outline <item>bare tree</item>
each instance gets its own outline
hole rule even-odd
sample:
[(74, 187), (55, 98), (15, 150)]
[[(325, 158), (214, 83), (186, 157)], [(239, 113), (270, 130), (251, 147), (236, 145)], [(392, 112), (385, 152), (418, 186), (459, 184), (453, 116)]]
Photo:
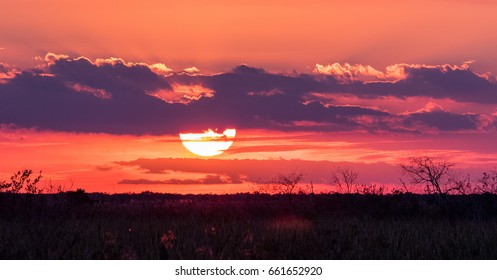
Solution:
[(353, 192), (358, 192), (358, 186), (357, 179), (359, 175), (356, 171), (351, 168), (345, 167), (346, 168), (337, 167), (332, 170), (331, 179), (331, 184), (337, 186), (339, 192), (343, 193), (347, 193), (349, 194)]
[(452, 170), (455, 165), (455, 163), (443, 160), (439, 160), (437, 161), (428, 156), (410, 157), (408, 163), (400, 166), (404, 175), (407, 176), (411, 184), (416, 185), (425, 185), (425, 193), (432, 193), (447, 194), (456, 190), (459, 186), (450, 184), (453, 175)]
[(303, 173), (301, 172), (293, 171), (288, 173), (279, 173), (274, 177), (268, 181), (264, 182), (259, 182), (257, 185), (257, 193), (276, 194), (292, 194), (301, 192), (308, 193), (307, 189), (297, 185), (303, 180)]
[(265, 181), (260, 181), (260, 180), (252, 187), (254, 195), (255, 194), (271, 194), (272, 192), (272, 187), (270, 183)]
[(10, 178), (10, 182), (5, 182), (7, 181), (0, 182), (0, 192), (15, 193), (19, 193), (24, 189), (27, 193), (36, 194), (42, 193), (42, 189), (38, 188), (37, 185), (41, 178), (42, 178), (41, 171), (40, 171), (39, 175), (32, 180), (30, 177), (33, 173), (33, 171), (27, 169), (13, 174)]
[(275, 176), (272, 180), (273, 189), (275, 193), (284, 194), (289, 194), (296, 193), (303, 190), (299, 189), (301, 188), (297, 188), (298, 183), (302, 181), (303, 179), (303, 173), (294, 171), (286, 174), (279, 173), (276, 177)]
[(475, 187), (473, 183), (469, 174), (468, 174), (464, 176), (460, 174), (458, 175), (452, 175), (452, 178), (450, 178), (447, 186), (449, 191), (453, 191), (457, 193), (458, 194), (464, 195), (472, 193), (474, 193), (477, 191), (477, 187)]
[(478, 192), (482, 193), (486, 193), (497, 194), (497, 169), (493, 169), (482, 173), (482, 178), (478, 180), (478, 183), (476, 188)]

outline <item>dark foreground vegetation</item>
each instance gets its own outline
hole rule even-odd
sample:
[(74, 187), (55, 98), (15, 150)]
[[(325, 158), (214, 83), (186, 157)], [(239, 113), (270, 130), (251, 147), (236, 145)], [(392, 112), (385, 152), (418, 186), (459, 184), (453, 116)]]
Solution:
[(492, 194), (457, 195), (417, 194), (366, 195), (362, 194), (292, 195), (243, 194), (235, 195), (175, 195), (146, 193), (113, 195), (91, 194), (79, 190), (56, 194), (28, 194), (0, 193), (0, 257), (4, 259), (497, 259), (497, 196)]

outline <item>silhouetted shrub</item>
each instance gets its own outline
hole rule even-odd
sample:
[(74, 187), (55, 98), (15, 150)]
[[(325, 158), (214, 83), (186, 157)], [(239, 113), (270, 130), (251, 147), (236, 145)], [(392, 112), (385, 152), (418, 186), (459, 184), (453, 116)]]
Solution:
[(79, 188), (75, 191), (69, 191), (65, 193), (66, 203), (67, 201), (68, 205), (73, 206), (83, 205), (91, 203), (91, 200), (89, 196), (85, 191), (84, 189)]
[(37, 185), (42, 177), (41, 170), (38, 176), (33, 179), (30, 178), (34, 171), (26, 169), (13, 174), (10, 178), (10, 182), (6, 181), (0, 182), (0, 192), (13, 193), (19, 193), (23, 191), (27, 193), (34, 194), (38, 194), (42, 193), (42, 189), (38, 188)]

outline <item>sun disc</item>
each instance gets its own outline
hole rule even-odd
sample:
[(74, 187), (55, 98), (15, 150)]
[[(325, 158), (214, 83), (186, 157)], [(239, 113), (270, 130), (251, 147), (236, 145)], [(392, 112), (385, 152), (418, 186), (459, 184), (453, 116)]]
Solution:
[(222, 154), (225, 151), (233, 144), (233, 139), (236, 134), (236, 129), (226, 129), (222, 134), (214, 131), (210, 129), (201, 133), (180, 133), (180, 138), (184, 147), (194, 154), (201, 156), (213, 156)]

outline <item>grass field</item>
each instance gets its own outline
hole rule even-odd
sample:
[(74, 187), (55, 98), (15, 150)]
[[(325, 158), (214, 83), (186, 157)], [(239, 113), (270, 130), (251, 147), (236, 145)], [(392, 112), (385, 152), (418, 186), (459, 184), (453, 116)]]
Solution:
[(150, 193), (113, 195), (71, 192), (51, 195), (0, 194), (0, 258), (5, 259), (497, 259), (497, 196), (491, 195), (440, 196), (407, 194), (387, 195), (266, 195), (250, 194), (228, 195), (171, 195)]

